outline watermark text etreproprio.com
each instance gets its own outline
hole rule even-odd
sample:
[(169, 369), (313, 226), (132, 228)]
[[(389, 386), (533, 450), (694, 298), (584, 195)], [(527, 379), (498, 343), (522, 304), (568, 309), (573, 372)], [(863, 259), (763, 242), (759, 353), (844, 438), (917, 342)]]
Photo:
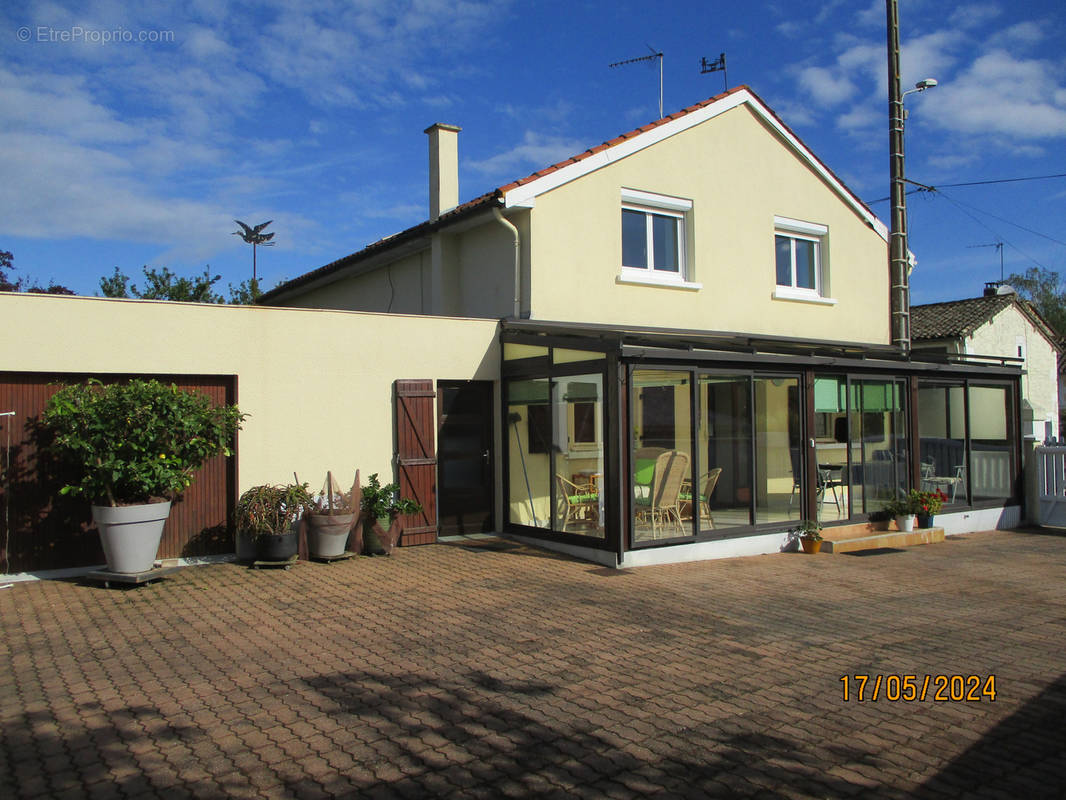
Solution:
[(102, 44), (125, 43), (174, 43), (175, 35), (173, 30), (144, 30), (134, 31), (119, 27), (111, 29), (103, 29), (74, 26), (67, 28), (57, 28), (49, 26), (22, 26), (17, 29), (16, 38), (21, 42), (54, 43), (77, 43)]

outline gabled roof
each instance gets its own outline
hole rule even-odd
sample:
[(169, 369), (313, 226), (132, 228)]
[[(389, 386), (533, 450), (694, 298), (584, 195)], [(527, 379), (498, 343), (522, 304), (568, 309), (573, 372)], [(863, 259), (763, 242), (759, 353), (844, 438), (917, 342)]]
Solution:
[(1039, 332), (1057, 349), (1061, 349), (1060, 338), (1043, 318), (1032, 304), (1013, 293), (1008, 293), (936, 303), (911, 306), (911, 335), (913, 340), (936, 340), (964, 338), (970, 336), (981, 326), (992, 321), (1000, 312), (1011, 306), (1017, 306)]
[(488, 210), (494, 205), (509, 207), (531, 207), (538, 195), (569, 182), (741, 105), (746, 105), (784, 140), (803, 161), (822, 177), (861, 218), (887, 242), (889, 230), (876, 216), (788, 127), (749, 87), (740, 86), (621, 135), (569, 158), (499, 187), (462, 204), (433, 220), (427, 221), (373, 243), (358, 251), (291, 280), (262, 295), (259, 302), (268, 303), (285, 293), (343, 270), (361, 265), (372, 269), (375, 257), (420, 239), (436, 231)]

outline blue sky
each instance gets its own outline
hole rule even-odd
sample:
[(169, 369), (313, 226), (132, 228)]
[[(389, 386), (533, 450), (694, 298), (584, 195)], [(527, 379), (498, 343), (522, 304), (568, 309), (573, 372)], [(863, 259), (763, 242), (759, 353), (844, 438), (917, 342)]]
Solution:
[[(0, 9), (0, 247), (13, 252), (19, 273), (92, 295), (115, 266), (136, 277), (144, 263), (196, 275), (208, 264), (226, 286), (251, 276), (251, 249), (232, 234), (235, 218), (254, 224), (273, 218), (277, 247), (260, 251), (259, 273), (267, 288), (426, 219), (426, 126), (438, 121), (460, 125), (460, 198), (468, 199), (658, 117), (658, 69), (650, 63), (609, 69), (607, 64), (658, 50), (664, 51), (664, 110), (669, 113), (722, 91), (722, 73), (700, 75), (699, 59), (727, 53), (729, 85), (749, 84), (864, 201), (888, 197), (884, 0), (805, 2), (510, 2), (506, 0), (278, 0), (274, 2), (52, 2)], [(935, 76), (940, 87), (907, 97), (907, 175), (930, 186), (1066, 173), (1066, 12), (1060, 0), (945, 2), (941, 0), (900, 0), (904, 86)], [(1058, 178), (918, 193), (909, 197), (911, 247), (920, 261), (912, 280), (914, 303), (978, 295), (984, 281), (1000, 277), (997, 249), (977, 246), (1002, 241), (1006, 273), (1039, 265), (1066, 274), (1066, 179)], [(887, 222), (888, 203), (871, 202), (874, 211)]]

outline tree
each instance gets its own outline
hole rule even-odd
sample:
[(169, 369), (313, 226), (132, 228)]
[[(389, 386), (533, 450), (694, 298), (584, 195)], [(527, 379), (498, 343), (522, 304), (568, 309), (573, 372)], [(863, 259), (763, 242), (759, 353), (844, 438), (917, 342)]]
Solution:
[(1066, 289), (1058, 272), (1040, 267), (1032, 267), (1023, 274), (1012, 273), (1006, 280), (1021, 296), (1033, 303), (1037, 310), (1060, 337), (1066, 335)]
[(236, 286), (228, 284), (229, 300), (214, 291), (213, 286), (222, 279), (220, 275), (211, 276), (209, 267), (205, 267), (203, 274), (192, 278), (180, 277), (165, 267), (160, 270), (144, 266), (142, 270), (146, 279), (144, 290), (139, 289), (117, 266), (111, 276), (102, 278), (99, 283), (102, 296), (112, 298), (132, 298), (218, 304), (252, 305), (262, 293), (257, 279), (247, 279)]
[(144, 266), (142, 270), (146, 279), (144, 291), (131, 283), (130, 278), (116, 267), (112, 276), (100, 279), (100, 288), (104, 297), (119, 298), (131, 298), (219, 304), (226, 302), (224, 298), (212, 290), (213, 285), (221, 279), (220, 275), (212, 276), (207, 266), (202, 275), (191, 278), (178, 276), (165, 267), (160, 270)]
[(64, 286), (57, 284), (50, 279), (48, 286), (41, 286), (37, 281), (29, 282), (23, 277), (16, 278), (13, 282), (7, 277), (7, 270), (15, 270), (13, 263), (14, 255), (9, 251), (0, 251), (0, 291), (63, 295), (74, 295), (75, 292)]

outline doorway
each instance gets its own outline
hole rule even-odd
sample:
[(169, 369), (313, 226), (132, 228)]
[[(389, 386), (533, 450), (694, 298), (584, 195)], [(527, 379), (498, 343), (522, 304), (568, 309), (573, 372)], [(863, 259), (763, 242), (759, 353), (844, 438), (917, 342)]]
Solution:
[(439, 531), (441, 536), (490, 532), (494, 529), (493, 520), (494, 499), (493, 384), (489, 381), (438, 381), (438, 450), (437, 454)]

